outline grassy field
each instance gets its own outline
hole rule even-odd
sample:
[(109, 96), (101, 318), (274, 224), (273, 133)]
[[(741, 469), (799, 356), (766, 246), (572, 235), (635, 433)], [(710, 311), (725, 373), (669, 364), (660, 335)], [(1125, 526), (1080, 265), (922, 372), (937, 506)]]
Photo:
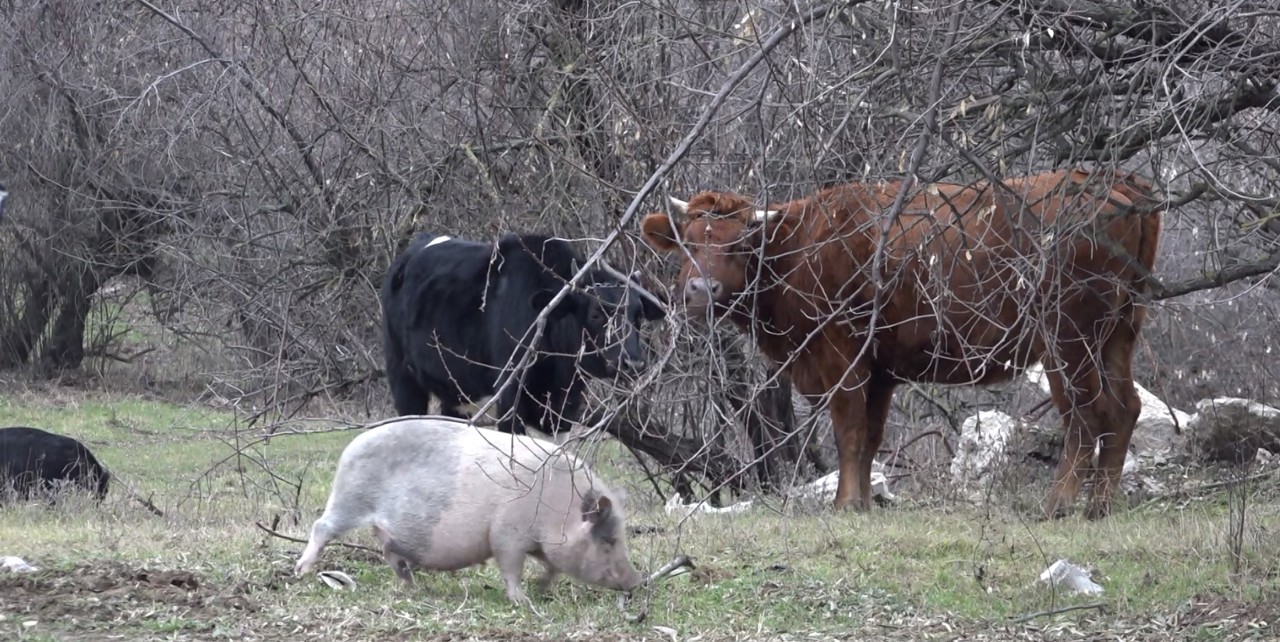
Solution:
[[(697, 571), (668, 579), (620, 609), (615, 595), (562, 580), (546, 595), (533, 592), (537, 613), (508, 604), (493, 564), (452, 574), (419, 574), (416, 588), (402, 587), (377, 554), (330, 545), (318, 567), (347, 572), (358, 582), (354, 591), (333, 590), (313, 577), (294, 579), (291, 569), (303, 545), (269, 535), (254, 525), (279, 519), (277, 530), (303, 539), (324, 502), (337, 458), (353, 431), (281, 436), (235, 453), (259, 433), (236, 435), (230, 414), (151, 401), (89, 393), (31, 394), (0, 398), (0, 425), (34, 425), (82, 439), (117, 477), (166, 512), (159, 518), (128, 497), (120, 483), (99, 509), (78, 497), (51, 509), (35, 505), (0, 507), (0, 555), (17, 555), (42, 569), (37, 574), (0, 573), (0, 640), (625, 640), (862, 639), (866, 640), (1149, 639), (1227, 640), (1276, 638), (1280, 599), (1276, 552), (1280, 543), (1280, 504), (1261, 492), (1249, 505), (1240, 558), (1227, 545), (1231, 513), (1225, 495), (1188, 502), (1156, 502), (1096, 524), (1073, 518), (1053, 523), (1031, 523), (1018, 514), (904, 497), (898, 506), (864, 515), (799, 512), (766, 500), (746, 514), (678, 520), (668, 515), (622, 454), (606, 444), (595, 459), (597, 470), (630, 490), (631, 525), (657, 529), (631, 539), (634, 560), (646, 571), (684, 553), (696, 559)], [(1037, 576), (1052, 561), (1064, 557), (1092, 568), (1105, 594), (1069, 597), (1037, 584)], [(363, 531), (347, 541), (369, 545), (374, 541)]]

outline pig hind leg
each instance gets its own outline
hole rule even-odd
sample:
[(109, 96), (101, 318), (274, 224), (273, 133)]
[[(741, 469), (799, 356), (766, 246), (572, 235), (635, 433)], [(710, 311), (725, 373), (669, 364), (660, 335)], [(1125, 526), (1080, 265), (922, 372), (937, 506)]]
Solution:
[(384, 558), (398, 577), (407, 584), (412, 585), (413, 581), (412, 571), (414, 566), (412, 555), (391, 536), (389, 532), (378, 524), (374, 524), (372, 528), (374, 536), (382, 543)]
[(361, 525), (364, 520), (364, 516), (354, 516), (349, 512), (341, 510), (327, 510), (313, 525), (308, 543), (295, 567), (295, 575), (303, 575), (310, 571), (317, 560), (322, 549), (332, 540), (348, 531)]

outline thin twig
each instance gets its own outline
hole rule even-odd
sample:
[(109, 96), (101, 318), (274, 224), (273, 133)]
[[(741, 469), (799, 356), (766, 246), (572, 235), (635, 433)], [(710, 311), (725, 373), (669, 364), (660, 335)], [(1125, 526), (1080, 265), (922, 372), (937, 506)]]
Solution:
[(697, 568), (693, 559), (686, 555), (680, 555), (653, 573), (646, 579), (645, 584), (650, 585), (672, 574), (676, 571), (682, 568), (687, 568), (691, 570)]
[(1040, 617), (1055, 615), (1078, 610), (1100, 609), (1106, 606), (1107, 602), (1098, 602), (1096, 603), (1067, 606), (1041, 611), (1029, 613), (1011, 620), (1009, 624), (1021, 624)]
[[(287, 541), (306, 544), (308, 540), (297, 538), (283, 534), (264, 525), (260, 522), (255, 521), (255, 525), (260, 529), (274, 537), (276, 537)], [(353, 549), (366, 551), (382, 555), (382, 551), (366, 546), (341, 542), (336, 542), (337, 545)]]
[(1241, 478), (1201, 484), (1190, 488), (1182, 488), (1157, 495), (1152, 497), (1130, 510), (1134, 511), (1142, 509), (1159, 502), (1172, 499), (1196, 497), (1203, 493), (1241, 484), (1254, 482), (1274, 476), (1280, 468), (1273, 468), (1262, 472), (1252, 474)]
[(133, 486), (126, 481), (113, 474), (111, 478), (112, 483), (123, 486), (126, 494), (130, 498), (135, 500), (153, 514), (162, 518), (166, 515), (148, 499), (141, 496)]
[[(680, 568), (687, 568), (692, 569), (696, 568), (694, 561), (688, 555), (680, 555), (653, 573), (642, 583), (640, 587), (647, 587), (672, 574)], [(647, 606), (635, 615), (625, 617), (629, 622), (635, 624), (644, 621), (648, 615)], [(625, 593), (619, 596), (618, 605), (620, 609), (624, 609), (631, 593)]]

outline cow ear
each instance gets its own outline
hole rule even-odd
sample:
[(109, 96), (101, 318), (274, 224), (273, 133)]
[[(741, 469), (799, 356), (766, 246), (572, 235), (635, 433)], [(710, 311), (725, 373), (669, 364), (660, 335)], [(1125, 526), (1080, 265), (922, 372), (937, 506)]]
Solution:
[(648, 243), (656, 249), (665, 252), (675, 250), (678, 246), (678, 233), (672, 220), (666, 213), (656, 212), (650, 214), (643, 219), (641, 226), (642, 232)]
[(532, 294), (530, 298), (530, 307), (535, 312), (541, 312), (550, 303), (556, 292), (549, 290), (541, 290)]
[[(530, 298), (530, 306), (535, 313), (540, 313), (551, 301), (559, 291), (559, 288), (553, 288), (536, 291)], [(550, 316), (552, 318), (560, 317), (572, 312), (576, 309), (577, 301), (571, 292), (569, 295), (562, 299), (555, 310), (553, 310)]]
[(759, 247), (761, 244), (788, 237), (794, 232), (795, 226), (794, 220), (780, 215), (777, 210), (768, 212), (760, 211), (747, 220), (738, 244), (745, 247)]
[(666, 312), (664, 308), (658, 305), (647, 297), (641, 297), (642, 307), (642, 314), (645, 320), (650, 321), (658, 321), (666, 318)]

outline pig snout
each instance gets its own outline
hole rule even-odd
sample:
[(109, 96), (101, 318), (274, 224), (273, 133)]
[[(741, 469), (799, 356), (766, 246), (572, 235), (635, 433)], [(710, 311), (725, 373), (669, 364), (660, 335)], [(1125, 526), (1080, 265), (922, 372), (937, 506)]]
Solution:
[(633, 567), (629, 569), (624, 577), (618, 590), (629, 592), (641, 586), (645, 583), (645, 578), (637, 571)]
[(603, 583), (605, 587), (613, 590), (629, 592), (643, 584), (645, 579), (628, 561), (621, 566), (613, 568), (605, 579)]

